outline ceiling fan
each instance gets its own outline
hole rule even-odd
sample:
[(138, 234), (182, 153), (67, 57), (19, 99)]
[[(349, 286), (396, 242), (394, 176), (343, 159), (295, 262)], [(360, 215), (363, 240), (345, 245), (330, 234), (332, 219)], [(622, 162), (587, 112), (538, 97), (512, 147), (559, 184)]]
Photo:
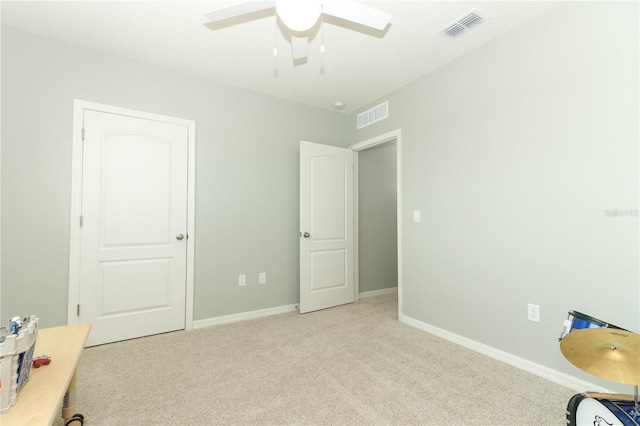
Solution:
[(246, 1), (217, 9), (204, 14), (212, 23), (223, 22), (241, 16), (254, 14), (261, 11), (274, 8), (278, 17), (283, 24), (291, 30), (291, 40), (293, 60), (303, 59), (308, 56), (308, 32), (316, 23), (322, 14), (328, 15), (369, 27), (380, 31), (384, 30), (390, 21), (392, 15), (349, 0), (258, 0), (256, 1)]

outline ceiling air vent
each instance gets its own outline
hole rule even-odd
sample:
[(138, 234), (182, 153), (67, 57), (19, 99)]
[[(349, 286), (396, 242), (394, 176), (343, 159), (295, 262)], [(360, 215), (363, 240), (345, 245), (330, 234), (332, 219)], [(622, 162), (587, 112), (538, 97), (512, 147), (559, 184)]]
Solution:
[(455, 38), (486, 20), (486, 19), (481, 13), (474, 9), (469, 12), (456, 20), (440, 31), (440, 33), (446, 37), (451, 38)]
[(360, 129), (381, 120), (388, 118), (388, 114), (389, 110), (388, 101), (387, 101), (374, 107), (357, 115), (357, 129)]

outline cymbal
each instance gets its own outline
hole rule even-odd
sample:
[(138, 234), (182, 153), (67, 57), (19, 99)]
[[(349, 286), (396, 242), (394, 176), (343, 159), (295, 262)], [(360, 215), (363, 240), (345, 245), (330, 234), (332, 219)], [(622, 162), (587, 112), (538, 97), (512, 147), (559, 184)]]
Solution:
[(565, 358), (577, 367), (586, 372), (606, 380), (629, 385), (640, 385), (640, 335), (629, 331), (611, 328), (594, 328), (590, 329), (579, 329), (573, 330), (560, 341), (560, 348)]

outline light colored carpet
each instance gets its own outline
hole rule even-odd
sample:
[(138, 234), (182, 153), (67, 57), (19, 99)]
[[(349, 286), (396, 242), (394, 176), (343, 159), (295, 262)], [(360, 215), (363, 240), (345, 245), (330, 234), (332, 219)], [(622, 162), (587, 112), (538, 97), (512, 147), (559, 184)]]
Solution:
[(293, 313), (197, 330), (170, 333), (85, 349), (78, 368), (78, 411), (87, 417), (86, 425), (495, 425), (565, 425), (564, 414), (568, 400), (576, 392), (397, 322), (397, 296), (391, 295), (364, 299), (355, 304), (303, 315)]

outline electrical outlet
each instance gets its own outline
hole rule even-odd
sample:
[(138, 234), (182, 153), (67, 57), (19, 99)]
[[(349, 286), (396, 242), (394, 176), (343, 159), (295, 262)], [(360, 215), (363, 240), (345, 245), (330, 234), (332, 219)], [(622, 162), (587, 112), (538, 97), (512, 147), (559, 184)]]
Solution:
[(540, 322), (540, 305), (528, 304), (528, 320), (535, 322)]
[(263, 273), (259, 273), (259, 284), (266, 284), (266, 274), (264, 271)]
[(246, 286), (246, 275), (242, 274), (243, 275), (239, 275), (238, 284), (240, 286)]

